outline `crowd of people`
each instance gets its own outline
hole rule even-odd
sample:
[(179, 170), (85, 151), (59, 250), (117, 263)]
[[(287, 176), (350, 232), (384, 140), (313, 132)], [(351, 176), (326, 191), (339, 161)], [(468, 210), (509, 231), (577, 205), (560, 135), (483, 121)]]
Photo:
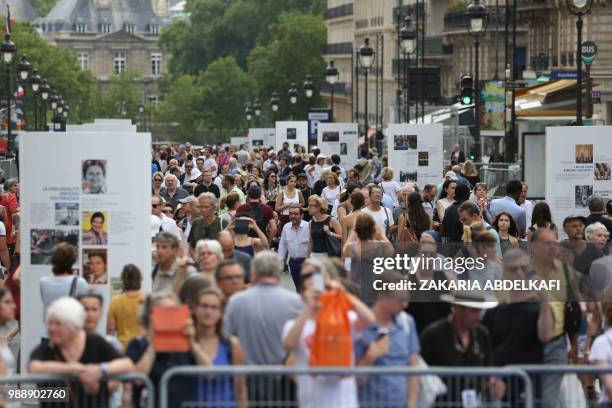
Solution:
[[(612, 226), (612, 202), (595, 195), (588, 198), (589, 216), (571, 215), (555, 226), (548, 203), (527, 200), (528, 184), (512, 179), (493, 198), (474, 166), (460, 150), (453, 150), (452, 162), (442, 170), (439, 184), (397, 183), (385, 156), (363, 146), (354, 168), (343, 168), (339, 155), (328, 156), (283, 144), (279, 151), (257, 147), (212, 145), (199, 148), (187, 144), (153, 146), (151, 214), (152, 268), (144, 271), (128, 263), (121, 272), (122, 292), (106, 305), (94, 286), (71, 272), (78, 255), (71, 244), (57, 243), (49, 256), (53, 274), (39, 281), (47, 324), (39, 346), (26, 358), (29, 373), (77, 374), (71, 397), (81, 406), (141, 405), (147, 396), (141, 385), (117, 385), (106, 377), (134, 371), (149, 376), (158, 390), (162, 374), (173, 366), (287, 365), (296, 367), (323, 366), (337, 348), (337, 357), (349, 353), (345, 367), (438, 366), (470, 367), (572, 363), (612, 366), (612, 254), (609, 243)], [(507, 386), (501, 377), (465, 378), (434, 393), (417, 378), (382, 375), (363, 378), (347, 375), (338, 377), (304, 376), (196, 377), (174, 383), (170, 397), (172, 407), (187, 401), (223, 402), (231, 406), (247, 406), (250, 402), (293, 401), (304, 407), (377, 405), (384, 406), (460, 406), (469, 393), (482, 401), (518, 402), (522, 393)], [(2, 373), (13, 374), (18, 351), (8, 346), (18, 333), (20, 268), (10, 266), (19, 253), (15, 232), (19, 226), (15, 186), (8, 181), (0, 200), (6, 232), (0, 239), (0, 259), (7, 270), (6, 290), (0, 287), (0, 360)], [(162, 351), (156, 327), (161, 309), (186, 307), (189, 313), (180, 331), (186, 342), (180, 351)], [(447, 288), (458, 281), (496, 282), (501, 281), (559, 281), (557, 290), (511, 290), (501, 293)], [(397, 266), (386, 268), (379, 278), (388, 285), (372, 292), (376, 258), (391, 259), (405, 253), (437, 259), (440, 263), (418, 265), (408, 274)], [(535, 394), (542, 406), (556, 406), (566, 385), (560, 373), (537, 378)], [(594, 377), (583, 377), (574, 393), (605, 403), (612, 397), (612, 374), (600, 376), (599, 388), (594, 387)], [(331, 325), (326, 320), (332, 305), (341, 311), (347, 330), (335, 345), (319, 335)], [(484, 259), (482, 268), (468, 267), (464, 272), (441, 265), (459, 256)], [(402, 281), (439, 283), (436, 290), (398, 290)], [(142, 284), (145, 274), (151, 276), (151, 291), (145, 291)], [(97, 327), (106, 312), (107, 328)], [(103, 239), (95, 234), (93, 213), (91, 239)], [(326, 344), (329, 353), (321, 353), (320, 344)]]

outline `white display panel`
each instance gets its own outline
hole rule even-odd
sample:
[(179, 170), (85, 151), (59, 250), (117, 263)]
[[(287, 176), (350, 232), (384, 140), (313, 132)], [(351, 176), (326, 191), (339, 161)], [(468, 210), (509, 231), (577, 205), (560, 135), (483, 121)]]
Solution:
[(420, 189), (427, 184), (438, 184), (441, 180), (443, 168), (443, 128), (441, 124), (389, 124), (387, 133), (388, 155), (389, 166), (394, 170), (394, 178), (402, 184), (411, 181), (416, 182)]
[(341, 165), (347, 170), (354, 166), (358, 158), (358, 125), (354, 123), (318, 123), (317, 144), (322, 154), (329, 156), (337, 153), (341, 159)]
[(589, 126), (579, 127), (556, 127), (546, 128), (546, 201), (549, 205), (552, 213), (553, 221), (558, 227), (561, 239), (566, 238), (562, 227), (564, 219), (568, 216), (576, 214), (587, 216), (588, 212), (587, 199), (592, 195), (598, 195), (607, 199), (612, 198), (612, 127), (608, 126), (594, 127)]
[[(21, 297), (22, 309), (21, 332), (22, 370), (33, 348), (40, 343), (43, 332), (43, 310), (39, 282), (43, 276), (52, 276), (50, 254), (56, 242), (67, 241), (76, 246), (78, 256), (73, 268), (74, 272), (93, 282), (90, 286), (104, 296), (104, 318), (110, 302), (111, 286), (117, 287), (123, 266), (129, 262), (138, 266), (143, 274), (143, 291), (151, 290), (151, 274), (151, 138), (149, 133), (101, 132), (81, 132), (67, 133), (25, 132), (20, 139), (20, 184), (22, 257), (21, 262), (24, 278), (21, 282)], [(94, 213), (101, 213), (104, 221), (101, 230), (92, 238), (91, 224)], [(106, 276), (100, 273), (100, 260), (105, 264)], [(99, 327), (100, 334), (105, 333), (105, 317)], [(100, 217), (94, 221), (99, 225)]]
[(307, 149), (308, 145), (308, 122), (304, 121), (285, 121), (281, 122), (276, 122), (276, 150), (281, 150), (284, 142), (289, 143), (289, 149), (293, 152), (296, 145), (298, 144)]
[(253, 147), (256, 147), (268, 149), (271, 148), (275, 151), (277, 150), (276, 145), (276, 132), (275, 128), (250, 128), (249, 131), (248, 141), (249, 143), (249, 151), (251, 151)]

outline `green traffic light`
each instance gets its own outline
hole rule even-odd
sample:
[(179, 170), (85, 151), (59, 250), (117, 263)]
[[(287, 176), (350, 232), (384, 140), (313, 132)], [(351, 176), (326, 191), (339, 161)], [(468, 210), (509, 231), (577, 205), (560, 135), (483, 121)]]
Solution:
[(469, 96), (463, 96), (461, 100), (461, 103), (465, 105), (473, 104), (472, 103), (472, 98)]

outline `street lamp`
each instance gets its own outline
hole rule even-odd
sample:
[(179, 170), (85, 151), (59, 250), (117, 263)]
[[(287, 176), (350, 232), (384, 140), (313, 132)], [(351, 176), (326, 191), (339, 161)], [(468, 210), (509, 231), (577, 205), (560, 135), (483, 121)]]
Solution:
[(64, 109), (64, 102), (62, 97), (61, 96), (58, 100), (57, 111), (61, 115)]
[(38, 92), (40, 88), (41, 82), (41, 78), (38, 73), (37, 69), (32, 69), (32, 76), (30, 80), (31, 87), (33, 92), (34, 100), (34, 130), (38, 130), (38, 121), (37, 102), (37, 98)]
[(141, 100), (138, 105), (139, 118), (141, 129), (141, 131), (145, 131), (146, 130), (144, 124), (144, 119), (143, 115), (145, 106), (144, 107), (144, 102)]
[(290, 87), (288, 93), (289, 99), (291, 104), (295, 105), (297, 103), (298, 97), (298, 90), (297, 90), (295, 82), (291, 82)]
[(49, 101), (50, 99), (51, 108), (54, 112), (57, 108), (58, 102), (58, 95), (55, 93), (51, 95)]
[(410, 55), (416, 50), (416, 33), (411, 26), (411, 18), (407, 15), (404, 19), (404, 24), (399, 33), (400, 45), (404, 57), (405, 83), (404, 87), (405, 91), (405, 112), (406, 122), (410, 123), (410, 92), (409, 88), (410, 84), (409, 79), (409, 67)]
[(289, 89), (288, 94), (290, 103), (293, 105), (292, 111), (293, 110), (291, 119), (293, 120), (294, 112), (295, 108), (294, 108), (298, 100), (298, 95), (299, 95), (295, 82), (292, 82)]
[(277, 112), (279, 108), (279, 98), (277, 93), (275, 92), (273, 92), (270, 100), (271, 108), (273, 112)]
[(304, 83), (304, 88), (306, 97), (310, 99), (313, 96), (314, 92), (314, 84), (313, 84), (311, 75), (307, 75), (306, 77), (306, 81)]
[(18, 70), (21, 80), (25, 81), (28, 79), (31, 69), (31, 65), (27, 60), (26, 56), (24, 55), (23, 55), (18, 66)]
[(479, 71), (479, 38), (485, 34), (488, 21), (488, 12), (486, 6), (478, 0), (473, 0), (473, 2), (467, 6), (465, 13), (465, 20), (468, 33), (474, 38), (475, 60), (475, 77), (474, 75), (475, 94), (475, 151), (476, 158), (480, 159), (480, 151), (481, 147), (480, 136), (480, 94)]
[(326, 68), (325, 74), (326, 80), (331, 86), (331, 103), (330, 103), (332, 123), (334, 118), (334, 88), (335, 84), (339, 79), (339, 73), (338, 69), (334, 66), (334, 62), (335, 61), (331, 60)]
[(66, 104), (64, 108), (63, 115), (64, 118), (67, 118), (69, 114), (69, 105)]
[(261, 114), (262, 110), (260, 102), (258, 98), (256, 98), (253, 107), (253, 111), (256, 117), (259, 117)]
[(365, 80), (365, 143), (369, 148), (368, 131), (368, 72), (374, 61), (374, 57), (375, 53), (374, 49), (369, 45), (369, 38), (365, 36), (363, 45), (359, 49), (359, 62), (364, 70)]
[(566, 0), (567, 7), (572, 14), (576, 16), (576, 24), (577, 40), (576, 44), (577, 48), (576, 58), (577, 64), (577, 91), (576, 96), (577, 100), (576, 123), (577, 126), (582, 126), (582, 48), (581, 50), (582, 40), (583, 16), (591, 12), (592, 0)]
[(245, 104), (247, 105), (245, 109), (245, 115), (247, 122), (249, 122), (251, 121), (253, 112), (249, 101)]
[(12, 130), (11, 102), (12, 90), (10, 73), (11, 71), (11, 66), (16, 50), (16, 46), (11, 40), (11, 35), (7, 33), (4, 41), (0, 47), (0, 51), (2, 54), (2, 58), (5, 64), (6, 71), (7, 113), (7, 129), (8, 147), (8, 151), (10, 154), (13, 150)]
[(41, 117), (43, 121), (41, 130), (45, 130), (44, 129), (46, 125), (47, 115), (47, 101), (49, 97), (50, 93), (50, 87), (48, 84), (46, 79), (42, 79), (41, 86), (40, 84), (41, 97), (43, 101), (41, 105), (42, 110), (42, 114)]

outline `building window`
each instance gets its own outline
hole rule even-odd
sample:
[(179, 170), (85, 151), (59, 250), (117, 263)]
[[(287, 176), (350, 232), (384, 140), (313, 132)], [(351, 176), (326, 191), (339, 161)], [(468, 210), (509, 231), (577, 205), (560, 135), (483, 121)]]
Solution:
[(103, 23), (102, 25), (101, 23), (101, 32), (104, 33), (111, 33), (112, 31), (112, 24), (107, 23)]
[(154, 35), (159, 35), (159, 25), (154, 24), (150, 24), (152, 25), (149, 25), (149, 34)]
[(135, 26), (132, 24), (127, 23), (125, 24), (124, 25), (124, 31), (131, 34), (134, 34)]
[(88, 53), (80, 52), (82, 53), (78, 53), (77, 58), (78, 56), (78, 63), (81, 70), (84, 70), (89, 69), (89, 57)]
[(119, 74), (125, 71), (126, 61), (126, 57), (125, 52), (115, 52), (114, 57), (114, 66), (115, 74)]
[(153, 53), (150, 58), (151, 62), (151, 72), (152, 76), (158, 76), (161, 74), (162, 54), (158, 53)]
[(78, 33), (85, 33), (86, 31), (86, 24), (80, 23), (79, 23), (75, 25), (75, 31)]

